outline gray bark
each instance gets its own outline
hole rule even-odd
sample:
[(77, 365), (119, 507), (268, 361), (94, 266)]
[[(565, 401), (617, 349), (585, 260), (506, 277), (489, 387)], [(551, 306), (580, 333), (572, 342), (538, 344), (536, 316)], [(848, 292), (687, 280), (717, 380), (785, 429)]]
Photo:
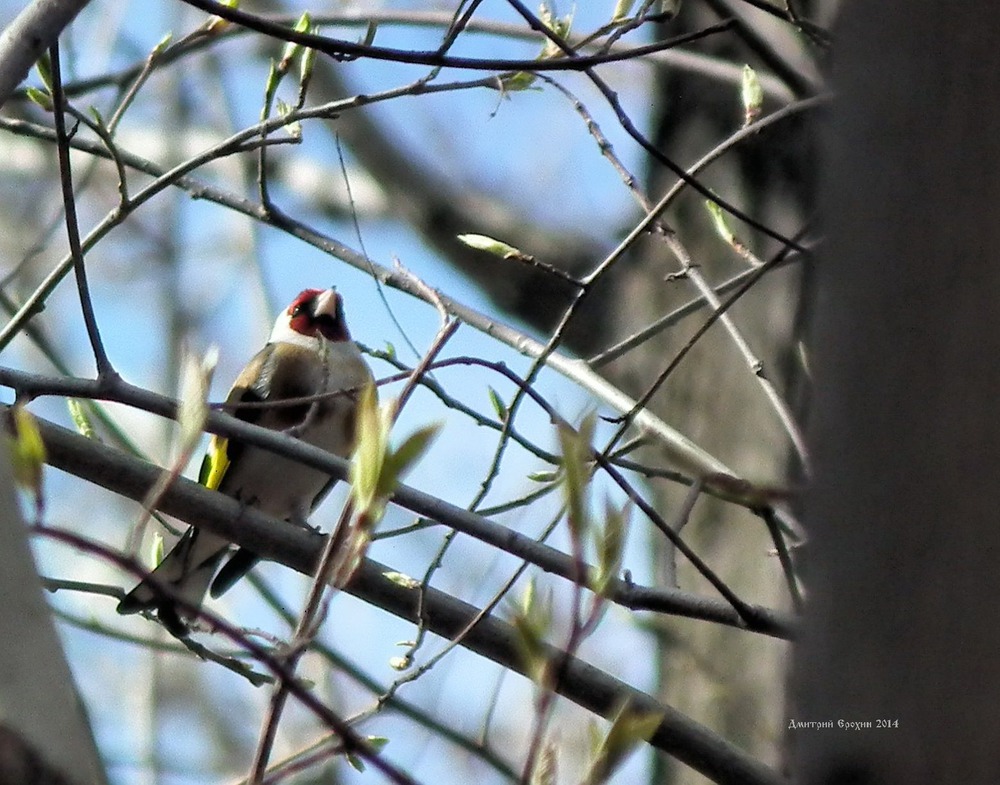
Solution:
[(0, 729), (4, 730), (0, 756), (0, 781), (13, 783), (12, 772), (20, 771), (26, 758), (34, 761), (30, 769), (36, 766), (62, 773), (66, 782), (78, 785), (107, 785), (84, 708), (80, 701), (46, 602), (27, 540), (27, 533), (18, 508), (5, 444), (0, 443), (0, 526), (0, 625), (6, 643), (0, 647)]
[[(995, 599), (1000, 593), (999, 485), (994, 474), (1000, 463), (1000, 421), (995, 412), (1000, 381), (1000, 332), (996, 324), (1000, 277), (996, 256), (1000, 236), (995, 207), (1000, 201), (1000, 109), (995, 88), (1000, 78), (1000, 50), (996, 45), (1000, 8), (991, 3), (888, 2), (848, 4), (841, 21), (835, 85), (840, 100), (831, 130), (827, 196), (831, 241), (822, 265), (814, 340), (816, 396), (813, 428), (817, 481), (808, 498), (806, 520), (811, 532), (812, 597), (808, 631), (797, 660), (797, 720), (834, 722), (832, 730), (793, 730), (801, 783), (996, 782), (1000, 769), (996, 730), (1000, 722), (1000, 626), (996, 622)], [(840, 721), (873, 723), (857, 731), (837, 728)]]
[(33, 0), (6, 27), (0, 35), (0, 108), (9, 96), (27, 75), (34, 64), (57, 39), (62, 32), (89, 0)]

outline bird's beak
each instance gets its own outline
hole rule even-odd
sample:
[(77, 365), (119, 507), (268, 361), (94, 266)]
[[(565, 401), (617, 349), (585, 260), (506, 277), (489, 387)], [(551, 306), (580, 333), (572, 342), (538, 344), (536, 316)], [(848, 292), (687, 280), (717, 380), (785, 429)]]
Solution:
[(313, 317), (327, 316), (335, 321), (338, 319), (340, 311), (340, 297), (335, 288), (331, 287), (318, 295), (314, 302)]

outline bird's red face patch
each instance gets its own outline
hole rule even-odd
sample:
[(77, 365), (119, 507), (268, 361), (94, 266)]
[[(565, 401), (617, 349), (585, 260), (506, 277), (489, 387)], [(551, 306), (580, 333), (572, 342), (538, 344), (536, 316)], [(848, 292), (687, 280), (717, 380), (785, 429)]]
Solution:
[(350, 339), (343, 316), (341, 297), (333, 290), (308, 289), (301, 292), (287, 309), (290, 328), (301, 335), (316, 337), (320, 335), (331, 341), (342, 341)]

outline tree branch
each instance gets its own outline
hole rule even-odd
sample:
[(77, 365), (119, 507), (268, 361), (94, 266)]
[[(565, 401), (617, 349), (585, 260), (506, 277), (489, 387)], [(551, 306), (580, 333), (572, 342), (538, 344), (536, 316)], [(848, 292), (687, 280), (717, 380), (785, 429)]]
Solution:
[[(777, 785), (783, 781), (776, 773), (687, 716), (579, 659), (568, 658), (563, 679), (555, 686), (559, 694), (600, 716), (611, 717), (627, 699), (635, 711), (662, 713), (664, 719), (650, 742), (718, 783)], [(182, 477), (162, 495), (161, 511), (200, 526), (307, 575), (314, 571), (324, 540), (323, 536), (270, 518), (226, 496), (209, 490)], [(40, 419), (39, 424), (51, 465), (139, 501), (158, 478), (161, 469)], [(421, 591), (400, 586), (385, 576), (389, 568), (367, 558), (345, 590), (361, 599), (413, 623), (425, 622), (433, 632), (447, 639), (461, 634), (475, 617), (478, 609), (441, 591), (425, 587)], [(465, 633), (462, 646), (520, 674), (526, 671), (513, 626), (489, 615)], [(563, 658), (565, 653), (547, 646), (547, 657)]]
[(89, 0), (34, 0), (0, 33), (0, 108), (29, 72), (32, 66), (57, 39), (64, 29)]
[(701, 30), (653, 43), (627, 49), (573, 57), (534, 58), (528, 59), (478, 58), (451, 56), (440, 52), (389, 48), (354, 42), (296, 30), (291, 27), (275, 23), (267, 18), (210, 0), (183, 0), (189, 5), (278, 40), (297, 44), (320, 52), (340, 61), (364, 58), (440, 68), (490, 71), (579, 71), (599, 64), (633, 60), (726, 31), (731, 27), (731, 22), (726, 20)]
[[(393, 503), (529, 562), (554, 575), (573, 581), (579, 570), (567, 554), (417, 489), (399, 484), (392, 499)], [(727, 603), (667, 588), (642, 587), (617, 579), (608, 583), (607, 599), (634, 610), (653, 610), (652, 602), (658, 611), (712, 622), (786, 639), (794, 636), (795, 624), (781, 613), (756, 605), (744, 604), (742, 617)], [(135, 471), (134, 460), (104, 445), (40, 420), (44, 437), (58, 439), (64, 462), (55, 466), (122, 495), (140, 499), (163, 469), (145, 463), (152, 481), (137, 488), (138, 479), (126, 482), (124, 478)], [(43, 377), (0, 367), (0, 383), (30, 397), (51, 394), (88, 398), (95, 397), (132, 406), (169, 418), (176, 417), (176, 401), (117, 380), (111, 387), (88, 380)], [(221, 412), (209, 412), (206, 430), (258, 446), (346, 481), (350, 465), (345, 460), (289, 436), (253, 425)], [(304, 564), (301, 553), (280, 551), (268, 552), (266, 542), (258, 543), (255, 537), (246, 547), (310, 575), (314, 564)], [(238, 535), (246, 524), (242, 518), (212, 531), (242, 544), (247, 535)], [(160, 505), (166, 514), (202, 524), (197, 510), (188, 507), (179, 512)]]

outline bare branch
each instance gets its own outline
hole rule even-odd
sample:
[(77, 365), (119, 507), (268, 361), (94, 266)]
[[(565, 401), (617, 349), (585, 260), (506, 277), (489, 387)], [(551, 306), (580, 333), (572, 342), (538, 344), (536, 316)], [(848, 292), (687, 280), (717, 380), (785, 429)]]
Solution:
[(492, 71), (579, 71), (604, 63), (632, 60), (723, 32), (732, 26), (728, 20), (701, 30), (651, 44), (600, 54), (562, 58), (536, 59), (477, 58), (459, 57), (433, 52), (393, 49), (358, 43), (294, 30), (289, 27), (275, 23), (266, 18), (209, 0), (183, 0), (188, 4), (219, 17), (282, 41), (297, 43), (340, 60), (363, 58), (437, 67)]
[[(783, 778), (707, 728), (589, 664), (570, 656), (555, 688), (558, 693), (581, 706), (604, 717), (611, 717), (627, 698), (635, 709), (663, 714), (664, 719), (650, 742), (721, 784), (780, 785)], [(321, 535), (275, 520), (224, 495), (213, 492), (189, 480), (181, 479), (163, 495), (162, 509), (223, 536), (307, 575), (313, 572), (325, 539)], [(345, 590), (399, 617), (419, 624), (421, 619), (418, 594), (422, 593), (423, 616), (432, 631), (448, 640), (464, 631), (479, 609), (438, 590), (427, 587), (420, 593), (385, 577), (390, 568), (366, 558)], [(38, 421), (52, 465), (87, 478), (136, 500), (141, 499), (158, 477), (159, 469), (44, 421)], [(512, 627), (493, 616), (484, 618), (465, 634), (462, 646), (522, 674), (526, 668)], [(277, 676), (282, 673), (280, 663), (258, 646), (250, 651)], [(101, 547), (102, 555), (127, 568), (130, 562)], [(288, 681), (299, 700), (312, 695), (293, 680)], [(547, 655), (555, 659), (565, 654), (550, 646)], [(214, 618), (222, 630), (233, 629), (227, 622)], [(87, 542), (77, 537), (77, 546)]]
[(104, 348), (93, 307), (86, 270), (84, 255), (81, 243), (75, 203), (71, 163), (65, 119), (65, 112), (58, 41), (50, 47), (53, 88), (53, 102), (61, 187), (62, 192), (68, 241), (82, 311), (87, 332), (96, 361), (98, 377), (104, 379), (115, 375), (115, 371)]
[(32, 66), (57, 39), (64, 29), (89, 0), (34, 0), (0, 33), (0, 108), (4, 105), (9, 96), (27, 75)]
[[(579, 573), (570, 556), (462, 508), (401, 483), (394, 494), (393, 503), (521, 558), (552, 574), (571, 580)], [(39, 420), (52, 465), (120, 494), (139, 500), (161, 473), (159, 467), (139, 462), (103, 445)], [(726, 603), (675, 590), (636, 586), (630, 582), (615, 580), (608, 583), (607, 598), (632, 610), (651, 609), (709, 621), (786, 639), (794, 635), (794, 623), (780, 613), (755, 605), (743, 604), (739, 615)], [(28, 395), (57, 394), (83, 398), (96, 396), (133, 406), (174, 419), (177, 402), (119, 381), (112, 392), (88, 380), (39, 377), (0, 367), (0, 382)], [(347, 479), (349, 467), (345, 460), (284, 434), (250, 424), (220, 412), (210, 412), (205, 426), (209, 431), (246, 442), (320, 470), (340, 480)], [(212, 525), (211, 531), (239, 543), (264, 556), (311, 575), (315, 572), (315, 555), (306, 558), (286, 541), (273, 540), (272, 529), (252, 527), (247, 523), (253, 510), (245, 510), (245, 514), (218, 526)], [(202, 524), (197, 508), (168, 506), (166, 502), (176, 496), (165, 496), (160, 510), (170, 515)], [(178, 484), (192, 485), (189, 481), (178, 479)], [(53, 439), (57, 454), (47, 440)], [(190, 504), (194, 497), (182, 497)], [(144, 485), (145, 476), (153, 478)]]

